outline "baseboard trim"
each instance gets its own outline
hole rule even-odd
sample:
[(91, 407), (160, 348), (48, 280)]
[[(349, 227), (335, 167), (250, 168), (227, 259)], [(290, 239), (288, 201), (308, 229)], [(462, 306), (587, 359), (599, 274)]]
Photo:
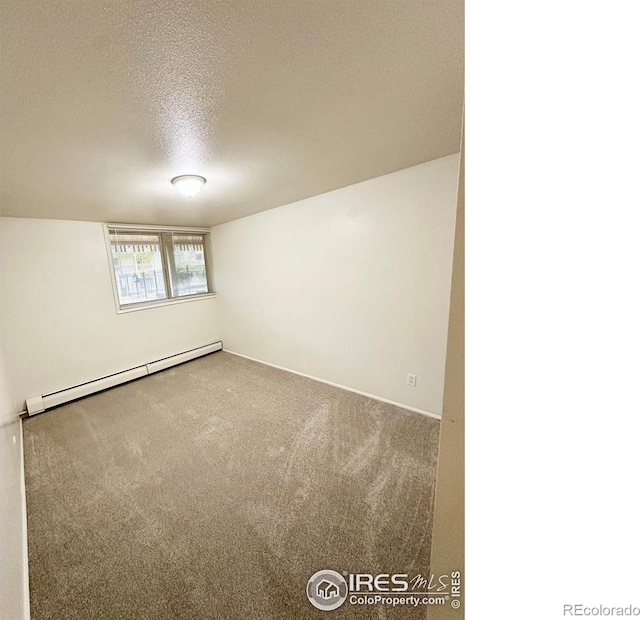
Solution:
[(23, 420), (19, 419), (20, 431), (19, 435), (20, 447), (21, 479), (22, 524), (23, 556), (23, 592), (24, 620), (30, 620), (30, 600), (29, 577), (28, 546), (27, 519), (26, 489), (24, 451), (24, 441)]
[(308, 374), (290, 369), (285, 367), (274, 364), (224, 348), (223, 349), (224, 352), (256, 362), (281, 370), (307, 378), (351, 392), (388, 404), (426, 416), (441, 421), (441, 415), (421, 409), (410, 406), (388, 399), (333, 382)]

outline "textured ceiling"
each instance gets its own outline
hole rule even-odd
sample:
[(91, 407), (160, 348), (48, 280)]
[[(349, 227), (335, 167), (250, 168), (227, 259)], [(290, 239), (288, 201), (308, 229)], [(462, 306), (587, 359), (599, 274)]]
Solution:
[[(82, 220), (183, 225), (214, 225), (453, 153), (459, 149), (463, 85), (463, 0), (298, 0), (263, 2), (252, 0), (117, 0), (3, 0), (1, 43), (1, 201), (2, 215)], [(197, 198), (183, 198), (169, 183), (178, 174), (201, 174), (209, 180)]]

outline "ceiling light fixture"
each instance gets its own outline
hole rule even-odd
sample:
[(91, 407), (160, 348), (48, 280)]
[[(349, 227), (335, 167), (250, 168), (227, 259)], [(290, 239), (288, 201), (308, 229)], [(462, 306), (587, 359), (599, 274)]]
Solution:
[(178, 191), (187, 197), (193, 197), (199, 192), (206, 182), (204, 177), (197, 175), (182, 175), (174, 178), (171, 181)]

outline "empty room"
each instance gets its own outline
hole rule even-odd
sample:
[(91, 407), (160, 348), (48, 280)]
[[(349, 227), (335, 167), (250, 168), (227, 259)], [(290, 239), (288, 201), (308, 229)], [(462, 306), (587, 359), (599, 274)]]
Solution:
[(6, 0), (1, 10), (0, 313), (1, 322), (0, 617), (6, 620), (275, 618), (416, 618), (461, 617), (459, 547), (452, 543), (463, 515), (455, 472), (463, 456), (446, 446), (460, 445), (456, 369), (462, 331), (457, 287), (462, 223), (464, 23), (462, 3), (401, 0), (234, 2), (45, 2)]

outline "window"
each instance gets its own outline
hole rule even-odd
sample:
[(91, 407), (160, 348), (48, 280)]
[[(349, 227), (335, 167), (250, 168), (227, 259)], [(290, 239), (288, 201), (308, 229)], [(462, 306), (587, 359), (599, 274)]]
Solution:
[(120, 311), (185, 300), (213, 294), (209, 250), (209, 233), (201, 230), (171, 229), (106, 225), (106, 232), (117, 304)]

